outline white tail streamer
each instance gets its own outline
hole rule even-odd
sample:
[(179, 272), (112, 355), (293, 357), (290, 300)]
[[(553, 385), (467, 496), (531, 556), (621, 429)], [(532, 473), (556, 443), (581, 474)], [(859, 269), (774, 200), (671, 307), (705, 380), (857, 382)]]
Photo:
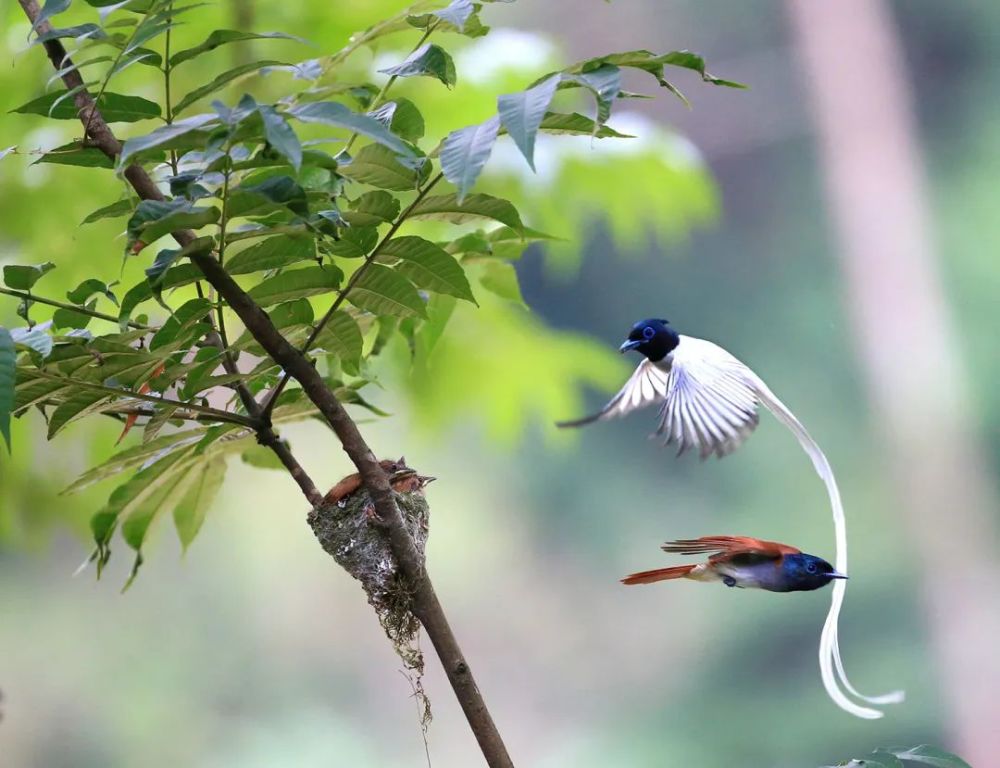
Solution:
[[(905, 695), (903, 691), (896, 691), (879, 696), (870, 697), (860, 694), (848, 680), (839, 650), (838, 624), (846, 590), (846, 580), (837, 580), (833, 583), (831, 605), (822, 630), (819, 648), (819, 660), (822, 680), (827, 693), (836, 704), (849, 713), (865, 719), (876, 719), (884, 716), (880, 710), (860, 705), (850, 699), (848, 694), (870, 704), (882, 705), (902, 702)], [(832, 510), (836, 543), (835, 570), (847, 574), (847, 552), (846, 523), (840, 493), (832, 470), (823, 452), (796, 417), (773, 393), (761, 379), (747, 370), (747, 378), (759, 399), (777, 419), (790, 430), (810, 458), (816, 471), (826, 486)]]

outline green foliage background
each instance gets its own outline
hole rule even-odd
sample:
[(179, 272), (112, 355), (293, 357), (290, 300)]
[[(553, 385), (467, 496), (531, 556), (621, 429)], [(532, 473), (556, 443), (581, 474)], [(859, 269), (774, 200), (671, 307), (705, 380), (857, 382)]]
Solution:
[[(498, 299), (459, 309), (428, 370), (411, 377), (404, 345), (395, 343), (379, 372), (386, 386), (370, 398), (394, 417), (365, 425), (381, 454), (406, 452), (411, 464), (442, 479), (429, 492), (434, 511), (429, 554), (432, 572), (512, 752), (530, 765), (661, 765), (664, 753), (679, 764), (816, 765), (890, 743), (946, 742), (936, 671), (927, 649), (910, 559), (893, 527), (856, 369), (829, 362), (853, 359), (824, 227), (810, 144), (788, 115), (789, 131), (762, 144), (713, 155), (715, 183), (691, 145), (667, 129), (675, 121), (719, 114), (721, 99), (762, 99), (760, 108), (787, 109), (791, 95), (768, 102), (736, 59), (722, 73), (756, 87), (746, 94), (687, 85), (696, 111), (689, 118), (678, 101), (642, 108), (657, 120), (615, 150), (606, 141), (538, 142), (538, 175), (526, 175), (500, 147), (476, 189), (516, 200), (528, 224), (566, 239), (530, 249), (517, 268), (531, 314)], [(172, 535), (159, 535), (141, 578), (124, 598), (117, 595), (129, 563), (113, 559), (107, 583), (69, 576), (87, 554), (87, 518), (106, 500), (108, 486), (68, 498), (56, 495), (75, 475), (110, 454), (121, 427), (92, 420), (70, 426), (56, 443), (44, 443), (42, 421), (28, 416), (12, 425), (16, 451), (0, 460), (0, 648), (0, 688), (5, 692), (0, 744), (17, 765), (110, 765), (145, 754), (152, 765), (412, 765), (421, 748), (409, 690), (354, 584), (330, 564), (303, 523), (305, 507), (288, 478), (234, 462), (216, 507), (183, 563)], [(629, 370), (613, 350), (633, 319), (662, 312), (684, 331), (720, 341), (754, 365), (824, 444), (845, 489), (855, 573), (841, 642), (854, 679), (868, 691), (905, 686), (910, 701), (878, 724), (855, 722), (833, 709), (821, 691), (813, 657), (825, 600), (696, 589), (622, 591), (616, 580), (624, 572), (658, 562), (657, 544), (666, 538), (729, 531), (782, 539), (817, 553), (831, 552), (821, 488), (788, 436), (768, 422), (743, 451), (721, 463), (678, 462), (645, 442), (641, 417), (574, 437), (556, 433), (550, 422), (582, 408), (578, 383), (609, 391)], [(917, 72), (938, 73), (920, 93), (948, 281), (960, 317), (994, 469), (1000, 468), (1000, 403), (993, 389), (996, 218), (988, 215), (997, 117), (975, 89), (995, 87), (1000, 74), (986, 38), (997, 13), (985, 8), (947, 16), (929, 2), (896, 6)], [(419, 100), (431, 135), (483, 120), (495, 111), (495, 95), (522, 89), (546, 71), (609, 49), (695, 47), (715, 62), (781, 45), (780, 10), (756, 13), (717, 3), (643, 3), (588, 6), (586, 26), (578, 4), (495, 6), (484, 15), (495, 27), (548, 28), (550, 38), (506, 36), (521, 62), (470, 42), (453, 91), (423, 79), (400, 83), (398, 93)], [(100, 268), (103, 280), (137, 283), (148, 260), (130, 260), (121, 275), (121, 221), (68, 227), (117, 196), (119, 185), (86, 169), (28, 165), (34, 157), (19, 155), (0, 160), (0, 261), (60, 263), (43, 285), (58, 297)], [(255, 6), (254, 29), (292, 32), (316, 43), (316, 54), (284, 40), (225, 47), (210, 54), (221, 70), (252, 58), (296, 61), (338, 48), (355, 32), (403, 3), (305, 3), (293, 14), (275, 3)], [(52, 72), (38, 51), (24, 52), (27, 29), (15, 4), (0, 5), (0, 92), (7, 110), (39, 96)], [(427, 684), (438, 716), (429, 736), (436, 765), (462, 765), (475, 746), (433, 663)], [(310, 473), (332, 483), (350, 469), (330, 434), (308, 423), (287, 432)], [(0, 122), (0, 146), (55, 147), (77, 135), (77, 126), (10, 114)], [(190, 45), (233, 22), (234, 6), (221, 3), (194, 17), (179, 34)], [(261, 102), (283, 92), (279, 73), (226, 90), (231, 101), (249, 87)], [(379, 51), (376, 68), (396, 62), (415, 41), (416, 33)], [(203, 72), (178, 70), (180, 94), (204, 81)], [(713, 134), (707, 122), (688, 124), (694, 146)], [(0, 323), (13, 325), (14, 300), (1, 300)], [(141, 93), (143, 79), (135, 68), (121, 76)], [(957, 53), (947, 33), (969, 42)], [(787, 68), (789, 53), (771, 53)]]

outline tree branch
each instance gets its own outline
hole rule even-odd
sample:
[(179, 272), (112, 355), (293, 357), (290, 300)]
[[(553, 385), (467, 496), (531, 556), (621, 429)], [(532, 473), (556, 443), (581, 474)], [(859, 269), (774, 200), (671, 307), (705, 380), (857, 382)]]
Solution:
[[(403, 574), (413, 586), (412, 611), (425, 628), (490, 768), (514, 768), (509, 756), (436, 595), (422, 559), (406, 529), (389, 484), (389, 480), (352, 419), (306, 356), (289, 343), (274, 326), (266, 314), (210, 254), (195, 254), (191, 259), (272, 359), (296, 380), (330, 425), (370, 492), (376, 512), (385, 523), (390, 547)], [(73, 100), (92, 144), (113, 159), (120, 153), (121, 145), (104, 120), (77, 71), (71, 70), (61, 77), (69, 90), (76, 89)], [(163, 200), (163, 196), (143, 167), (131, 163), (123, 174), (142, 199)], [(319, 494), (289, 453), (284, 456), (276, 450), (285, 465), (297, 480), (310, 502), (314, 503)], [(65, 49), (57, 39), (44, 42), (47, 54), (59, 70), (68, 63)], [(18, 0), (32, 24), (37, 21), (40, 10), (36, 0)], [(192, 231), (174, 232), (174, 237), (182, 247), (196, 239)], [(44, 21), (37, 29), (41, 35), (52, 28)], [(280, 442), (276, 437), (268, 445), (273, 451)], [(271, 428), (265, 424), (260, 427), (264, 433)]]

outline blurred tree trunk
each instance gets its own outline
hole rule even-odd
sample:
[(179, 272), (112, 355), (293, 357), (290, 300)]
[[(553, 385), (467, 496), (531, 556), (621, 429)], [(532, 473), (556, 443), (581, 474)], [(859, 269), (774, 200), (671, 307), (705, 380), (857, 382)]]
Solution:
[(997, 596), (1000, 580), (996, 565), (995, 499), (968, 394), (962, 347), (939, 276), (928, 225), (933, 218), (926, 199), (926, 184), (901, 46), (888, 4), (883, 0), (788, 0), (787, 8), (798, 47), (819, 144), (832, 225), (837, 241), (854, 341), (861, 356), (876, 422), (884, 442), (903, 539), (915, 550), (923, 578), (923, 594), (932, 645), (938, 660), (955, 748), (974, 766), (994, 764), (1000, 751), (995, 699), (1000, 680), (994, 644), (1000, 635)]

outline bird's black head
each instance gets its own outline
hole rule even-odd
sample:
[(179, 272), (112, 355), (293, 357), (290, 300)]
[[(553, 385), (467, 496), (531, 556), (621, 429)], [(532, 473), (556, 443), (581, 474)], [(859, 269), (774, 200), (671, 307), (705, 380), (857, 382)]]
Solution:
[(652, 362), (658, 362), (668, 355), (678, 344), (680, 340), (676, 331), (669, 327), (667, 319), (647, 319), (634, 324), (626, 340), (619, 348), (622, 353), (633, 349), (639, 351)]
[(834, 579), (847, 579), (846, 575), (837, 572), (831, 564), (821, 558), (807, 554), (802, 553), (783, 556), (782, 569), (782, 582), (784, 587), (781, 591), (806, 591), (818, 589), (825, 586)]

